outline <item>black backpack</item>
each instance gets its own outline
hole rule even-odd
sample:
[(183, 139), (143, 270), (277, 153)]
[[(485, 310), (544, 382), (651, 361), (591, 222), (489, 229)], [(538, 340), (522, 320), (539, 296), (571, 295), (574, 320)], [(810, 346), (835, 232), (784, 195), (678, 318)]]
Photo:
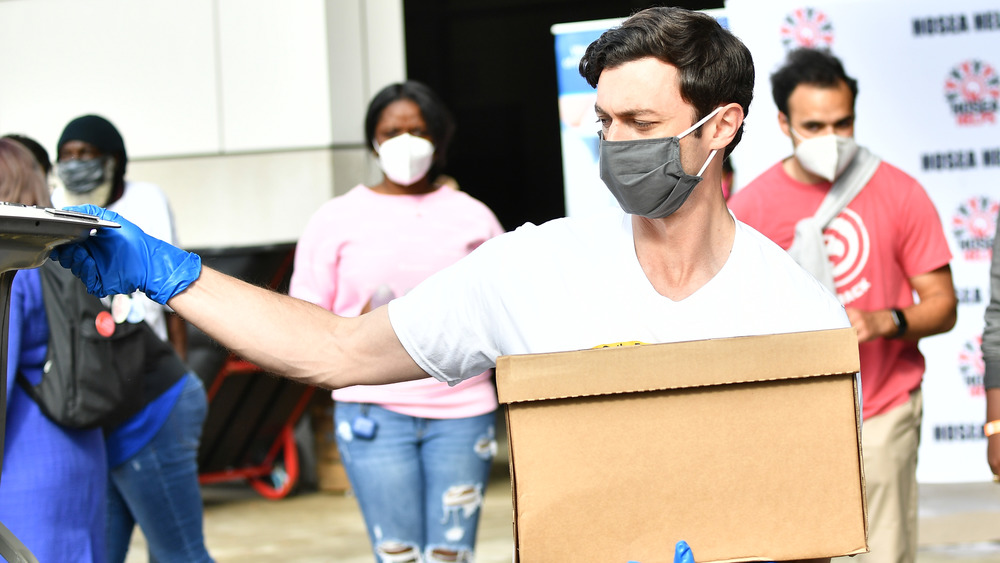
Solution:
[[(187, 369), (170, 344), (161, 340), (146, 322), (115, 324), (101, 300), (87, 292), (85, 286), (71, 272), (52, 261), (47, 261), (40, 268), (42, 291), (50, 333), (46, 361), (41, 382), (32, 386), (22, 374), (18, 374), (17, 381), (39, 405), (43, 413), (52, 420), (67, 427), (84, 428), (102, 427), (112, 429), (138, 412), (150, 401), (158, 396), (184, 375)], [(98, 323), (104, 323), (104, 331), (98, 331)]]

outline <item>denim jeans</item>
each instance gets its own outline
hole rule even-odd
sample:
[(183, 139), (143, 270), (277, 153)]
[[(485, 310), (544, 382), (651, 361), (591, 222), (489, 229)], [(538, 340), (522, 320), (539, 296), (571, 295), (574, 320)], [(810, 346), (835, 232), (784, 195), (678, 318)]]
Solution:
[(125, 560), (134, 526), (138, 522), (146, 539), (150, 563), (185, 562), (212, 562), (204, 544), (203, 525), (203, 506), (198, 478), (197, 455), (202, 428), (207, 412), (207, 398), (200, 377), (189, 374), (175, 405), (163, 426), (151, 441), (129, 460), (110, 471), (107, 520), (108, 554), (110, 563), (119, 563)]
[[(479, 416), (456, 419), (423, 419), (400, 414), (374, 405), (337, 402), (333, 413), (340, 454), (363, 515), (378, 563), (415, 562), (459, 562), (472, 561), (481, 506), (496, 449), (495, 434), (495, 411)], [(352, 427), (361, 414), (376, 423), (375, 433), (372, 438), (364, 438)]]

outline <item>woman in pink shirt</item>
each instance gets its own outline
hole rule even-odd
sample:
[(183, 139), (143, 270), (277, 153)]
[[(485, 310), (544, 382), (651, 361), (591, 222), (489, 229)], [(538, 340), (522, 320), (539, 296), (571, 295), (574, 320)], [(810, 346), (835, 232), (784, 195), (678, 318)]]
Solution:
[[(504, 231), (488, 207), (461, 191), (433, 182), (439, 177), (454, 129), (452, 118), (437, 96), (426, 85), (410, 81), (386, 87), (371, 100), (365, 122), (366, 137), (384, 174), (381, 183), (371, 186), (360, 185), (324, 204), (311, 218), (297, 246), (290, 294), (345, 316), (359, 315), (409, 291), (427, 277), (459, 260), (486, 240)], [(378, 561), (471, 561), (483, 496), (496, 447), (494, 428), (497, 399), (489, 371), (453, 387), (431, 378), (383, 386), (359, 386), (333, 391), (338, 448), (367, 525), (370, 540)]]

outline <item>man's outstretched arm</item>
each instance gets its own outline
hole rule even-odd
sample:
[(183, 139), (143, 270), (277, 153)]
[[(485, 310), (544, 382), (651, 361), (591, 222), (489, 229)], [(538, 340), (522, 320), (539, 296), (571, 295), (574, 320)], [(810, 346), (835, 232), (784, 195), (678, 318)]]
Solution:
[(385, 306), (357, 318), (340, 317), (314, 304), (254, 286), (203, 266), (200, 277), (167, 302), (177, 313), (236, 354), (271, 372), (320, 387), (335, 388), (359, 384), (382, 384), (428, 377), (407, 354), (391, 326)]
[(102, 297), (113, 294), (130, 294), (138, 289), (158, 303), (170, 305), (176, 312), (235, 353), (271, 372), (311, 384), (331, 388), (359, 384), (377, 384), (416, 379), (427, 376), (411, 359), (397, 338), (384, 307), (358, 318), (340, 317), (315, 305), (257, 287), (202, 266), (200, 257), (150, 236), (118, 214), (95, 206), (86, 205), (69, 209), (118, 223), (121, 229), (101, 228), (88, 239), (54, 248), (51, 256), (83, 281), (90, 293)]

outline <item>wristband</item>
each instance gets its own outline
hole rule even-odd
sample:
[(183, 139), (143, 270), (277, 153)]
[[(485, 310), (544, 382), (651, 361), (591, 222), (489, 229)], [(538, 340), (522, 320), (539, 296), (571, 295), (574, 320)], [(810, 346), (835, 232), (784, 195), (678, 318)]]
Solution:
[(888, 338), (896, 339), (902, 337), (908, 329), (908, 323), (902, 309), (894, 308), (889, 310), (892, 319), (897, 328), (896, 333)]
[(988, 437), (1000, 433), (1000, 420), (994, 420), (986, 423), (983, 428), (985, 436)]

